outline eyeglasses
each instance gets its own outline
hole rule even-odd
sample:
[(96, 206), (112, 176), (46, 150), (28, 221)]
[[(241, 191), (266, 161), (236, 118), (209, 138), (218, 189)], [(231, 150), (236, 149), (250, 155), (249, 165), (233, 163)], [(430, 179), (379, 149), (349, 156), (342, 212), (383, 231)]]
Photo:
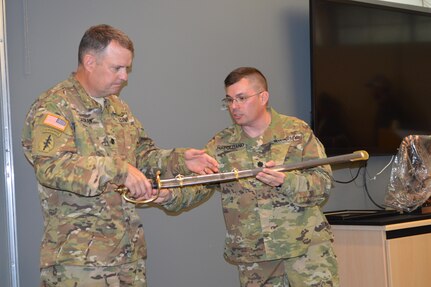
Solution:
[(226, 97), (222, 99), (222, 105), (221, 109), (224, 110), (226, 110), (235, 102), (240, 105), (243, 104), (250, 98), (261, 94), (264, 91), (261, 91), (257, 93), (252, 95), (241, 95), (235, 98), (234, 98), (227, 96)]

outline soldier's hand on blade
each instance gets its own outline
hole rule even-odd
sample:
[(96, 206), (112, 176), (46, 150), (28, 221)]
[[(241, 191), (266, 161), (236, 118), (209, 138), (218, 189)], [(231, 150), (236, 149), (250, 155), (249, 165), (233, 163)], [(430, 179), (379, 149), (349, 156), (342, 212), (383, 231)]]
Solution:
[(274, 187), (279, 186), (281, 186), (284, 182), (285, 176), (284, 172), (275, 171), (269, 168), (276, 166), (274, 161), (270, 161), (265, 164), (265, 168), (260, 172), (256, 175), (256, 179), (257, 179), (264, 183)]
[(205, 150), (189, 149), (184, 153), (185, 163), (189, 170), (198, 174), (212, 174), (218, 172), (218, 162), (212, 157), (205, 153)]

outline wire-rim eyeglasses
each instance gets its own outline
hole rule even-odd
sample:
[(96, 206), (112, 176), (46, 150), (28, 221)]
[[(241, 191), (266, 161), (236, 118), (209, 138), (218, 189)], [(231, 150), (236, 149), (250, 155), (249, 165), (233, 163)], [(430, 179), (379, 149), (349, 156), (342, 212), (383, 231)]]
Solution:
[(257, 93), (252, 95), (241, 95), (235, 98), (228, 96), (222, 99), (222, 105), (221, 109), (223, 110), (227, 110), (230, 106), (232, 106), (234, 102), (235, 102), (240, 105), (245, 103), (249, 98), (259, 95), (265, 91), (261, 91)]

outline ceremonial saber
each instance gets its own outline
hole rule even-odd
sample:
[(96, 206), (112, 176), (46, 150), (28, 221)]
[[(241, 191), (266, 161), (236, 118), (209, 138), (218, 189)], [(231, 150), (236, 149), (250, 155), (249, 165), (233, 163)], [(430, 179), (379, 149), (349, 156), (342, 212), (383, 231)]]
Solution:
[[(254, 177), (266, 167), (260, 167), (260, 168), (244, 170), (234, 170), (230, 172), (210, 174), (191, 176), (185, 177), (181, 175), (177, 175), (175, 178), (167, 179), (160, 179), (160, 172), (157, 173), (156, 181), (152, 183), (152, 187), (157, 190), (182, 187), (194, 185), (216, 183), (220, 183), (237, 180), (244, 178)], [(283, 165), (279, 165), (269, 168), (269, 169), (280, 172), (309, 168), (324, 165), (366, 160), (370, 157), (367, 152), (363, 150), (359, 150), (352, 153), (330, 157), (311, 160)], [(122, 194), (123, 198), (127, 201), (138, 204), (143, 204), (152, 202), (157, 199), (159, 192), (152, 198), (145, 200), (135, 200), (127, 196), (128, 190), (126, 187), (122, 186), (116, 189), (116, 191)]]

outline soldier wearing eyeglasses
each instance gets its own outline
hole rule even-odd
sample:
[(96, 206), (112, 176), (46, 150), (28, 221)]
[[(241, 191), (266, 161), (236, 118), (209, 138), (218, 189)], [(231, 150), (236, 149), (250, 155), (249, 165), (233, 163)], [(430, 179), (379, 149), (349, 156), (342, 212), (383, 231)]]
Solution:
[[(339, 286), (337, 263), (332, 244), (333, 238), (330, 227), (321, 210), (321, 206), (328, 197), (330, 188), (332, 187), (330, 166), (321, 166), (308, 169), (285, 172), (278, 172), (268, 168), (277, 165), (283, 165), (326, 157), (323, 146), (306, 123), (297, 118), (280, 114), (268, 105), (270, 95), (265, 77), (259, 70), (251, 67), (240, 67), (231, 72), (224, 81), (226, 94), (222, 102), (223, 108), (228, 110), (234, 123), (214, 136), (206, 146), (207, 152), (219, 162), (220, 173), (268, 166), (254, 178), (247, 178), (214, 185), (207, 189), (220, 190), (222, 197), (222, 205), (227, 231), (225, 242), (225, 259), (238, 267), (241, 286), (289, 286), (293, 287), (312, 286)], [(177, 206), (181, 206), (181, 196), (177, 196), (167, 207), (173, 209)]]

